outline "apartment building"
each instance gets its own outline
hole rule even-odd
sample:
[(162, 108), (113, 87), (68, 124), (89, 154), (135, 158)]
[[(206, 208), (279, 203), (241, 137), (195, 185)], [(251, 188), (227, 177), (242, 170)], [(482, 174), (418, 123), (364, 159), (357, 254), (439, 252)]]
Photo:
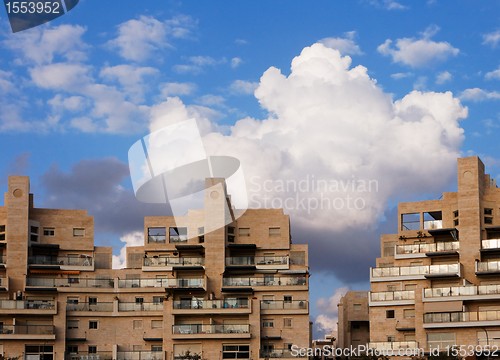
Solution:
[[(112, 269), (112, 248), (94, 246), (94, 220), (85, 210), (63, 210), (35, 208), (27, 177), (14, 176), (9, 178), (4, 204), (0, 209), (0, 355), (22, 359), (118, 360), (183, 359), (186, 354), (199, 354), (204, 359), (248, 359), (291, 358), (290, 346), (308, 347), (310, 343), (308, 288), (308, 245), (291, 244), (289, 217), (282, 210), (266, 209), (248, 210), (236, 220), (230, 202), (223, 179), (207, 179), (204, 209), (193, 209), (181, 217), (146, 217), (144, 225), (144, 246), (127, 248), (127, 269)], [(203, 230), (216, 222), (229, 225), (207, 233)]]
[(483, 163), (476, 157), (458, 159), (458, 192), (445, 192), (440, 199), (435, 200), (401, 203), (398, 208), (399, 226), (397, 233), (381, 236), (381, 257), (377, 259), (375, 268), (371, 268), (370, 316), (370, 347), (378, 350), (422, 349), (429, 353), (430, 348), (446, 351), (447, 347), (458, 346), (460, 356), (474, 356), (474, 351), (483, 349), (488, 346), (500, 346), (500, 190), (490, 176), (486, 174)]
[(366, 345), (369, 341), (370, 336), (369, 323), (368, 291), (348, 291), (340, 300), (338, 304), (337, 343), (337, 347), (345, 349), (348, 348), (356, 348), (361, 345)]

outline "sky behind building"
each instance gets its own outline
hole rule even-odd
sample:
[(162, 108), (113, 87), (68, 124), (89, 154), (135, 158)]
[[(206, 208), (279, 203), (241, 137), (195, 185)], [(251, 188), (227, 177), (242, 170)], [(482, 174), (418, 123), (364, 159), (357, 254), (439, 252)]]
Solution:
[(7, 174), (29, 174), (39, 207), (87, 208), (96, 220), (96, 240), (99, 245), (114, 245), (117, 257), (123, 244), (136, 244), (144, 215), (169, 213), (167, 206), (142, 204), (135, 199), (129, 175), (127, 155), (131, 145), (151, 131), (191, 118), (196, 118), (208, 154), (238, 157), (246, 177), (251, 206), (283, 206), (292, 217), (293, 242), (309, 242), (312, 268), (311, 297), (318, 333), (335, 325), (337, 290), (368, 288), (368, 270), (379, 253), (378, 234), (396, 232), (395, 204), (401, 200), (430, 199), (455, 188), (456, 157), (479, 154), (494, 178), (499, 177), (500, 79), (500, 5), (493, 1), (472, 2), (364, 0), (354, 1), (138, 1), (104, 2), (84, 0), (68, 14), (43, 26), (12, 35), (4, 10), (0, 11), (0, 96), (1, 184), (5, 190)]

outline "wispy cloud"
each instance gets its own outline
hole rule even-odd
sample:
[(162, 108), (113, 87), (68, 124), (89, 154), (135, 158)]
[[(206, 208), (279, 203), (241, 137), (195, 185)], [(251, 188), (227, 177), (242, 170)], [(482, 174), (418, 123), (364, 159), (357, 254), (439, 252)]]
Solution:
[(355, 42), (354, 40), (356, 36), (356, 31), (345, 32), (344, 37), (329, 37), (321, 39), (319, 42), (328, 47), (335, 49), (339, 51), (344, 55), (362, 55), (363, 53), (360, 48)]
[(189, 95), (193, 93), (197, 88), (196, 84), (187, 82), (186, 83), (178, 82), (167, 82), (169, 83), (164, 83), (160, 85), (160, 89), (161, 95), (164, 98), (172, 96), (176, 96)]
[(441, 85), (450, 81), (453, 79), (453, 75), (449, 72), (448, 71), (444, 71), (437, 74), (435, 82), (436, 84)]
[(484, 34), (483, 35), (483, 44), (486, 45), (493, 47), (491, 48), (496, 48), (496, 47), (500, 42), (500, 30), (497, 30), (492, 32)]
[(479, 88), (471, 88), (464, 90), (460, 95), (460, 99), (464, 100), (465, 101), (469, 101), (478, 102), (490, 100), (500, 100), (500, 92), (496, 91), (490, 91)]
[(242, 80), (236, 80), (231, 83), (231, 84), (229, 88), (232, 94), (253, 94), (259, 83)]
[(486, 73), (485, 75), (485, 79), (490, 80), (500, 80), (500, 65), (497, 69)]

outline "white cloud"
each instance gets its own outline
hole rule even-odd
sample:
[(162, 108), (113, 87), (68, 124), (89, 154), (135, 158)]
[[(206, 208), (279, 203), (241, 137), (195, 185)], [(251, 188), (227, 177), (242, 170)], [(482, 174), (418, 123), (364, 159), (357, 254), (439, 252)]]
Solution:
[(331, 37), (325, 38), (319, 41), (321, 43), (327, 47), (338, 50), (345, 55), (359, 55), (364, 54), (354, 40), (356, 33), (354, 30), (349, 32), (345, 33), (345, 37)]
[(436, 77), (435, 83), (440, 85), (445, 83), (451, 81), (453, 77), (451, 73), (447, 71), (442, 71), (444, 72), (440, 72)]
[(490, 80), (500, 80), (500, 66), (498, 69), (488, 72), (485, 75), (485, 79)]
[(496, 91), (489, 91), (478, 88), (471, 88), (464, 90), (460, 95), (460, 99), (464, 100), (465, 101), (470, 101), (477, 102), (489, 100), (500, 100), (500, 92)]
[(189, 95), (193, 93), (196, 89), (196, 85), (192, 83), (168, 82), (170, 83), (164, 83), (160, 85), (161, 96), (165, 98), (168, 97), (174, 96)]
[(19, 54), (18, 62), (23, 63), (47, 64), (53, 62), (55, 58), (61, 57), (65, 60), (75, 62), (86, 59), (85, 50), (89, 48), (82, 39), (87, 28), (76, 25), (61, 25), (56, 27), (38, 27), (25, 31), (11, 35), (4, 41), (5, 46)]
[(35, 85), (41, 88), (55, 90), (74, 91), (87, 85), (92, 81), (89, 74), (90, 70), (88, 66), (80, 64), (64, 63), (56, 63), (52, 64), (39, 66), (29, 69), (31, 78)]
[(241, 58), (237, 57), (233, 57), (230, 62), (231, 68), (236, 68), (240, 66), (243, 62), (243, 60)]
[(126, 247), (133, 246), (140, 246), (144, 245), (144, 236), (142, 232), (135, 231), (137, 232), (132, 232), (124, 235), (119, 239), (124, 244), (120, 251), (119, 255), (112, 255), (112, 265), (113, 269), (118, 269), (126, 267)]
[(144, 101), (144, 94), (150, 88), (146, 82), (146, 78), (158, 75), (159, 71), (152, 67), (142, 67), (125, 64), (105, 67), (100, 71), (100, 77), (106, 80), (118, 82), (121, 86), (122, 92), (126, 94), (135, 102), (140, 102)]
[(253, 94), (259, 83), (242, 80), (236, 80), (231, 83), (230, 87), (230, 91), (235, 94)]
[(208, 94), (200, 97), (197, 100), (198, 103), (205, 106), (224, 106), (225, 100), (225, 98), (219, 95)]
[(338, 304), (343, 296), (349, 291), (349, 287), (342, 287), (337, 289), (329, 298), (322, 297), (317, 300), (316, 307), (322, 313), (315, 318), (314, 323), (317, 331), (327, 334), (332, 334), (337, 330), (338, 312)]
[(195, 23), (189, 16), (178, 16), (165, 21), (161, 21), (153, 17), (144, 15), (136, 19), (129, 20), (119, 25), (117, 37), (107, 43), (113, 48), (116, 48), (121, 56), (127, 60), (139, 62), (150, 59), (153, 54), (158, 51), (172, 46), (170, 42), (173, 39), (185, 38), (189, 36)]
[(409, 72), (401, 72), (397, 73), (394, 73), (390, 75), (391, 77), (392, 78), (397, 80), (407, 78), (413, 76), (413, 73)]
[(80, 96), (73, 96), (65, 97), (60, 94), (58, 94), (48, 101), (48, 103), (54, 110), (58, 111), (64, 111), (77, 112), (83, 110), (86, 106), (87, 101), (84, 97)]
[(495, 48), (500, 42), (500, 30), (496, 30), (496, 31), (489, 33), (483, 35), (483, 44), (491, 46), (493, 48)]
[(187, 59), (187, 64), (178, 64), (173, 66), (174, 71), (182, 74), (186, 73), (197, 74), (203, 72), (204, 68), (211, 66), (216, 66), (216, 65), (225, 63), (228, 61), (224, 58), (218, 60), (212, 57), (208, 56), (203, 56), (192, 56)]
[(420, 38), (401, 38), (396, 40), (394, 45), (393, 40), (388, 39), (382, 44), (378, 46), (377, 51), (383, 55), (391, 57), (393, 62), (403, 64), (414, 68), (423, 67), (438, 62), (444, 61), (450, 57), (458, 55), (460, 49), (454, 48), (449, 42), (436, 42), (430, 39), (438, 30), (436, 26), (431, 26), (422, 33)]
[[(442, 93), (413, 91), (396, 102), (377, 85), (376, 81), (368, 76), (367, 69), (361, 66), (351, 67), (351, 59), (320, 44), (305, 48), (292, 62), (290, 76), (285, 76), (276, 68), (269, 68), (262, 76), (255, 95), (269, 116), (262, 120), (246, 118), (236, 122), (227, 135), (213, 132), (204, 135), (204, 144), (209, 154), (234, 156), (240, 160), (247, 180), (251, 207), (284, 207), (298, 227), (338, 230), (359, 226), (373, 226), (383, 214), (388, 199), (404, 191), (406, 197), (418, 192), (439, 191), (454, 174), (456, 162), (464, 136), (458, 121), (467, 116), (467, 111), (450, 92)], [(184, 103), (177, 99), (159, 107), (149, 129), (153, 130), (175, 122), (191, 118)], [(289, 183), (309, 182), (300, 191), (280, 186), (285, 179)], [(332, 185), (326, 189), (313, 185), (316, 180), (327, 181)], [(427, 174), (434, 171), (444, 175), (438, 179), (430, 179)], [(355, 184), (371, 182), (372, 188), (359, 189)], [(426, 164), (426, 172), (421, 172), (417, 164)], [(353, 199), (358, 199), (359, 210), (353, 204)]]
[(408, 7), (394, 0), (370, 0), (370, 4), (380, 8), (383, 8), (387, 10), (404, 10), (408, 9)]

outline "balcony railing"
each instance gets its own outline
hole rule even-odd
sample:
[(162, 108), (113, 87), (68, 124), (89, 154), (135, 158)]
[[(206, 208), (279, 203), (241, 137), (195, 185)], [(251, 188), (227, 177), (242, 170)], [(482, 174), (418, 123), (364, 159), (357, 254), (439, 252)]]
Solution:
[(438, 275), (459, 274), (460, 268), (459, 264), (441, 264), (439, 265), (424, 265), (416, 266), (396, 267), (374, 268), (371, 269), (371, 274), (372, 278), (395, 277), (399, 277), (421, 275)]
[(265, 265), (288, 265), (289, 261), (289, 256), (238, 256), (236, 257), (230, 257), (226, 258), (226, 266), (244, 266)]
[(148, 257), (144, 259), (144, 266), (159, 267), (187, 266), (204, 266), (204, 257)]
[(424, 228), (425, 230), (440, 229), (444, 228), (443, 227), (443, 223), (442, 220), (426, 220), (423, 222)]
[(424, 253), (439, 252), (448, 252), (455, 251), (459, 250), (459, 241), (454, 241), (452, 242), (446, 242), (428, 243), (412, 244), (396, 245), (396, 255), (404, 255)]
[(143, 288), (152, 287), (175, 288), (203, 288), (205, 283), (204, 278), (182, 278), (178, 279), (168, 278), (144, 278), (140, 279), (127, 279), (118, 281), (118, 288)]
[(368, 343), (368, 348), (373, 349), (375, 349), (379, 351), (388, 351), (404, 349), (417, 349), (418, 347), (418, 342), (414, 341), (403, 341), (401, 342), (372, 342)]
[(306, 276), (283, 276), (279, 277), (270, 278), (254, 277), (237, 277), (223, 278), (223, 286), (232, 286), (236, 287), (241, 286), (251, 287), (256, 286), (288, 286), (305, 285), (307, 284), (307, 280)]
[(263, 310), (281, 310), (308, 309), (308, 301), (304, 300), (287, 301), (281, 300), (260, 300), (260, 308)]
[(500, 239), (487, 239), (481, 241), (481, 248), (485, 250), (494, 249), (500, 249)]
[(65, 360), (113, 360), (113, 355), (112, 351), (97, 351), (99, 352), (92, 353), (84, 352), (72, 353), (68, 354), (65, 356)]
[(487, 261), (485, 262), (476, 262), (476, 272), (500, 272), (500, 261)]
[(120, 302), (118, 305), (118, 310), (121, 311), (127, 312), (128, 311), (162, 311), (164, 307), (162, 302), (150, 302), (146, 303), (146, 302), (141, 303), (131, 302)]
[(484, 321), (496, 321), (500, 320), (500, 310), (490, 310), (486, 311), (464, 312), (452, 312), (430, 313), (424, 314), (424, 323), (448, 323), (461, 322)]
[(42, 300), (0, 300), (0, 309), (19, 309), (23, 310), (24, 309), (29, 310), (33, 309), (38, 310), (55, 310), (55, 301), (51, 300), (50, 301)]
[(370, 292), (370, 300), (374, 302), (392, 301), (411, 300), (415, 300), (415, 291), (411, 290), (403, 290), (401, 291), (397, 291), (375, 292)]
[(118, 351), (117, 354), (117, 360), (163, 360), (165, 359), (164, 352), (162, 351)]
[(186, 235), (170, 235), (169, 237), (170, 243), (174, 243), (187, 242), (188, 240), (188, 236)]
[(60, 278), (36, 277), (26, 277), (26, 286), (35, 287), (43, 287), (47, 288), (54, 287), (64, 287), (87, 288), (114, 288), (114, 280), (112, 279), (81, 278), (74, 277)]
[(108, 312), (112, 312), (113, 310), (113, 302), (103, 302), (93, 303), (84, 302), (80, 303), (67, 303), (66, 306), (66, 310), (69, 311), (91, 311)]
[(9, 287), (8, 286), (8, 278), (0, 278), (0, 287), (5, 288)]
[(493, 285), (466, 286), (449, 287), (431, 288), (424, 289), (424, 298), (438, 298), (443, 297), (464, 296), (487, 295), (496, 295), (500, 294), (500, 285)]
[(51, 256), (38, 255), (34, 256), (30, 256), (27, 262), (31, 265), (56, 265), (65, 266), (92, 267), (93, 263), (93, 259), (90, 255), (72, 256)]
[(0, 329), (0, 334), (11, 334), (32, 335), (51, 335), (55, 334), (55, 327), (52, 325), (3, 325)]
[(174, 300), (173, 305), (175, 309), (221, 309), (248, 308), (249, 306), (248, 300), (233, 300), (229, 301), (223, 300), (198, 300)]
[(222, 324), (218, 325), (192, 324), (184, 324), (182, 325), (173, 325), (172, 328), (174, 334), (230, 334), (234, 333), (238, 334), (249, 333), (250, 331), (250, 324)]
[(291, 350), (287, 349), (283, 349), (263, 350), (261, 348), (259, 358), (271, 359), (278, 358), (307, 358), (307, 356), (293, 356), (295, 353)]

